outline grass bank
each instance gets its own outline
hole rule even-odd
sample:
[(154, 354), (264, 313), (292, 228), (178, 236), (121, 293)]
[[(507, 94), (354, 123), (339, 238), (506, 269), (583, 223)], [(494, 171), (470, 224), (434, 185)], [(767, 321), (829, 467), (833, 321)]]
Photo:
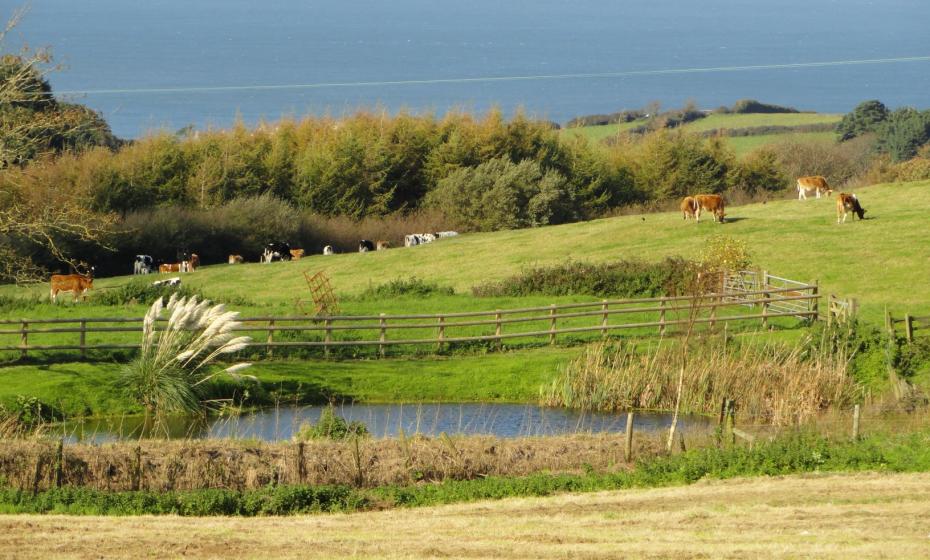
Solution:
[(317, 512), (339, 512), (404, 507), (418, 507), (481, 500), (550, 495), (565, 492), (582, 492), (684, 485), (707, 479), (724, 479), (748, 476), (776, 476), (801, 473), (874, 471), (891, 472), (926, 472), (930, 469), (930, 432), (924, 430), (916, 433), (874, 436), (857, 441), (839, 441), (808, 433), (796, 432), (749, 449), (740, 447), (698, 449), (672, 456), (644, 460), (629, 470), (575, 474), (536, 474), (524, 477), (487, 477), (436, 484), (390, 485), (367, 489), (342, 485), (319, 486), (279, 485), (253, 490), (145, 491), (117, 492), (67, 487), (37, 492), (9, 489), (0, 491), (0, 513), (59, 513), (89, 515), (121, 515), (166, 514), (198, 516), (213, 515), (278, 515)]

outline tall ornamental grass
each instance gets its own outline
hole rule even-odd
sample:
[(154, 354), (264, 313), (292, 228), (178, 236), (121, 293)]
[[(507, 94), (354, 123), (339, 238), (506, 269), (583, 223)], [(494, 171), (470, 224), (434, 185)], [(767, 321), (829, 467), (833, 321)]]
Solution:
[(642, 353), (627, 345), (609, 342), (600, 342), (587, 347), (579, 357), (569, 363), (551, 385), (543, 389), (541, 399), (544, 404), (588, 410), (675, 409), (681, 382), (680, 410), (692, 413), (717, 413), (723, 398), (735, 399), (741, 413), (757, 422), (775, 425), (797, 425), (829, 407), (849, 404), (856, 395), (856, 386), (847, 372), (847, 361), (844, 353), (810, 352), (801, 344), (791, 347), (776, 345), (728, 345), (715, 338), (692, 344), (683, 358), (680, 348), (668, 346)]
[[(170, 413), (191, 413), (202, 412), (208, 404), (204, 400), (206, 383), (220, 375), (227, 375), (238, 381), (242, 379), (238, 372), (248, 367), (249, 363), (238, 363), (223, 369), (207, 367), (216, 359), (225, 354), (232, 354), (245, 348), (252, 339), (247, 336), (236, 336), (234, 330), (242, 324), (237, 320), (238, 312), (227, 311), (223, 304), (213, 305), (207, 300), (198, 301), (196, 296), (179, 298), (173, 294), (165, 304), (162, 297), (153, 303), (144, 318), (142, 346), (139, 357), (125, 367), (120, 383), (137, 402), (143, 406), (147, 414), (158, 416)], [(167, 316), (167, 322), (163, 327), (159, 320), (164, 312)]]

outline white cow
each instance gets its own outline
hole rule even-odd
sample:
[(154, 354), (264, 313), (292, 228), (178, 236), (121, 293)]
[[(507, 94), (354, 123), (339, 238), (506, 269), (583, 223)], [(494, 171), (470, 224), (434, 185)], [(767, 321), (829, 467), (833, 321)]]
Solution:
[(323, 255), (333, 255), (334, 253), (334, 248), (330, 245), (328, 245), (323, 248)]

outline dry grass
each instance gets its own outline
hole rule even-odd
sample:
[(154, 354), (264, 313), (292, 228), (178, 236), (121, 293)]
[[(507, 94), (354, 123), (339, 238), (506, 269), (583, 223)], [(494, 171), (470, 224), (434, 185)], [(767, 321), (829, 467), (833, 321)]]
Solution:
[(89, 558), (187, 557), (204, 558), (508, 558), (533, 559), (564, 558), (593, 559), (622, 558), (923, 558), (930, 556), (930, 536), (926, 521), (930, 516), (930, 474), (861, 474), (853, 475), (819, 475), (706, 482), (687, 487), (623, 491), (529, 499), (518, 499), (431, 508), (339, 515), (274, 518), (237, 518), (0, 516), (0, 556), (7, 558)]
[(678, 346), (666, 345), (646, 353), (638, 352), (631, 345), (613, 342), (600, 342), (590, 346), (566, 367), (543, 396), (545, 404), (592, 410), (671, 409), (675, 407), (679, 374), (683, 365), (684, 370), (681, 409), (688, 412), (715, 413), (724, 398), (735, 399), (742, 414), (773, 425), (800, 425), (830, 406), (844, 407), (855, 397), (855, 386), (847, 371), (847, 361), (844, 355), (818, 351), (809, 357), (806, 345), (784, 346), (745, 343), (733, 346), (714, 336), (690, 346), (685, 358)]
[[(273, 483), (292, 484), (346, 484), (369, 487), (382, 485), (472, 479), (484, 476), (523, 476), (542, 471), (577, 473), (589, 467), (600, 471), (624, 465), (623, 439), (614, 434), (506, 439), (484, 436), (418, 437), (360, 440), (357, 455), (354, 441), (313, 441), (305, 443), (267, 443), (214, 440), (126, 442), (102, 445), (68, 445), (64, 447), (62, 484), (105, 490), (184, 490), (205, 488), (254, 489)], [(0, 477), (15, 488), (43, 490), (53, 486), (56, 480), (57, 442), (21, 441), (0, 442)], [(654, 456), (661, 448), (656, 434), (635, 437), (634, 458)]]

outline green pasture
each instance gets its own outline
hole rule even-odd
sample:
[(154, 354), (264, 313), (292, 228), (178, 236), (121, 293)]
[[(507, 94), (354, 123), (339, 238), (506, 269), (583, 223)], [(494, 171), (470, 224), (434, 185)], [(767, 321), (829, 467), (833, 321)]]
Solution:
[(742, 157), (756, 149), (764, 146), (786, 141), (794, 141), (806, 143), (817, 143), (830, 144), (836, 142), (836, 135), (832, 132), (809, 132), (805, 133), (797, 132), (792, 133), (770, 134), (747, 136), (729, 136), (725, 138), (726, 142), (736, 155), (738, 157)]

